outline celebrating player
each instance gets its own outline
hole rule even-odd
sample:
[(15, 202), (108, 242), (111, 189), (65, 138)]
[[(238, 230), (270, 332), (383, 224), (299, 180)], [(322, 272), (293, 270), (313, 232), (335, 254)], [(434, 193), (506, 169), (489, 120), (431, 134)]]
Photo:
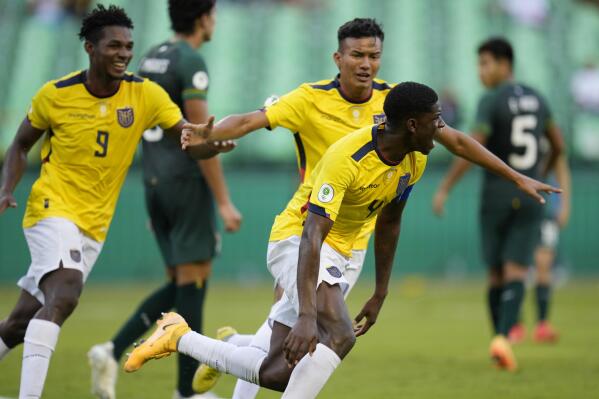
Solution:
[[(92, 371), (92, 390), (99, 398), (114, 398), (119, 359), (127, 348), (159, 318), (161, 313), (174, 307), (195, 331), (202, 331), (203, 306), (212, 259), (218, 245), (214, 217), (213, 193), (227, 231), (238, 231), (242, 218), (230, 200), (219, 159), (215, 157), (197, 162), (181, 150), (179, 139), (164, 135), (159, 126), (145, 132), (143, 143), (143, 159), (146, 201), (153, 231), (166, 264), (169, 281), (146, 298), (113, 338), (107, 343), (96, 345), (88, 352)], [(196, 50), (211, 39), (215, 27), (216, 13), (215, 0), (170, 0), (168, 10), (175, 34), (173, 38), (150, 49), (140, 62), (140, 75), (148, 78), (162, 86), (183, 111), (185, 118), (191, 122), (204, 122), (208, 119), (207, 98), (209, 78), (204, 60)], [(193, 397), (192, 379), (198, 365), (195, 359), (182, 355), (178, 359), (178, 380), (176, 397)], [(181, 205), (181, 200), (195, 204), (192, 212)]]
[[(79, 36), (89, 57), (89, 68), (46, 83), (33, 98), (31, 107), (6, 155), (0, 190), (0, 212), (17, 205), (12, 194), (25, 169), (27, 154), (34, 144), (46, 133), (43, 144), (41, 174), (32, 187), (24, 217), (23, 225), (32, 261), (27, 274), (17, 282), (22, 289), (17, 303), (8, 317), (0, 322), (0, 358), (17, 345), (24, 342), (20, 398), (40, 398), (52, 353), (56, 344), (61, 326), (76, 307), (85, 281), (102, 249), (120, 190), (142, 134), (148, 128), (159, 126), (175, 138), (179, 136), (185, 123), (180, 111), (159, 85), (125, 72), (133, 54), (132, 23), (123, 9), (115, 6), (105, 7), (99, 5), (83, 20)], [(233, 148), (232, 142), (220, 146), (203, 145), (189, 152), (196, 158), (205, 158)]]
[[(424, 171), (427, 155), (434, 147), (433, 138), (445, 142), (458, 141), (461, 156), (485, 166), (506, 177), (523, 182), (530, 192), (538, 190), (556, 191), (552, 187), (521, 176), (488, 152), (471, 138), (444, 128), (436, 93), (425, 85), (409, 82), (397, 85), (389, 92), (383, 104), (387, 122), (356, 130), (330, 147), (307, 180), (275, 221), (271, 234), (267, 256), (268, 268), (286, 295), (271, 309), (269, 317), (274, 322), (269, 354), (254, 346), (242, 347), (206, 337), (190, 330), (183, 318), (175, 313), (170, 313), (160, 320), (156, 331), (132, 352), (124, 367), (127, 372), (137, 371), (148, 359), (160, 358), (177, 351), (187, 354), (221, 371), (274, 390), (285, 391), (283, 398), (314, 398), (355, 343), (355, 337), (366, 333), (375, 322), (385, 299), (400, 228), (401, 217), (412, 188)], [(365, 225), (376, 219), (375, 234), (376, 283), (374, 292), (355, 319), (357, 324), (355, 332), (342, 295), (350, 286), (344, 275), (354, 243)], [(192, 129), (197, 134), (206, 134), (208, 128), (197, 126)], [(190, 143), (190, 137), (182, 136), (183, 143)]]
[[(553, 167), (563, 148), (561, 133), (552, 119), (551, 113), (545, 101), (534, 89), (513, 81), (513, 51), (509, 42), (502, 38), (491, 38), (478, 48), (480, 80), (489, 90), (480, 100), (472, 136), (510, 166), (525, 175), (536, 179), (543, 178)], [(511, 185), (487, 171), (484, 176), (480, 214), (483, 253), (489, 274), (488, 303), (495, 334), (490, 347), (490, 354), (500, 368), (512, 371), (517, 370), (517, 362), (506, 338), (511, 328), (516, 323), (524, 294), (524, 280), (538, 242), (543, 210), (539, 203), (522, 194)], [(433, 200), (434, 212), (441, 214), (449, 191), (469, 168), (469, 163), (462, 159), (457, 159), (443, 180)], [(550, 147), (549, 159), (543, 172), (541, 165), (539, 140), (543, 137), (547, 137)]]

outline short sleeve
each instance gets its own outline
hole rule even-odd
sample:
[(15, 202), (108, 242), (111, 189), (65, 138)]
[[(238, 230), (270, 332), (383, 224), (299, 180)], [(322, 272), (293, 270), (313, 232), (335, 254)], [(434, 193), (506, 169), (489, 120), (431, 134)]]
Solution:
[(481, 99), (478, 104), (477, 109), (475, 121), (472, 127), (472, 132), (481, 133), (485, 135), (489, 135), (491, 131), (491, 127), (492, 113), (494, 97), (491, 93), (486, 93)]
[(269, 123), (269, 128), (273, 129), (280, 126), (288, 129), (293, 132), (298, 132), (301, 128), (307, 112), (307, 108), (311, 101), (311, 94), (308, 88), (302, 85), (298, 88), (284, 95), (277, 101), (266, 107), (264, 111)]
[(145, 129), (151, 128), (158, 125), (163, 129), (167, 129), (172, 127), (182, 120), (182, 115), (179, 108), (170, 98), (167, 92), (157, 84), (151, 81), (147, 80), (143, 82), (145, 86), (144, 92), (144, 96), (146, 104), (146, 120)]
[(194, 99), (206, 100), (209, 86), (209, 74), (205, 63), (203, 59), (199, 54), (196, 54), (192, 57), (187, 57), (179, 63), (179, 72), (182, 85), (182, 96), (183, 100)]
[(328, 218), (334, 221), (337, 218), (345, 193), (354, 181), (358, 173), (358, 166), (348, 155), (336, 152), (331, 153), (326, 153), (317, 166), (311, 178), (313, 183), (313, 187), (308, 206), (308, 210), (312, 212)]
[(42, 130), (48, 130), (51, 126), (51, 122), (50, 115), (53, 101), (52, 96), (54, 89), (52, 82), (48, 82), (36, 93), (32, 100), (27, 116), (32, 126), (37, 129)]

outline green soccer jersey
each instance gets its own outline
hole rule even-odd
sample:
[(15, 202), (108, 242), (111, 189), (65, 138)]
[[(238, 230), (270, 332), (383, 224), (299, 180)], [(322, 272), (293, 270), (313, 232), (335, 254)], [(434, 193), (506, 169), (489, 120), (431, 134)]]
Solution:
[[(205, 100), (208, 92), (209, 78), (206, 66), (202, 56), (193, 49), (184, 41), (168, 41), (151, 48), (140, 62), (139, 74), (156, 82), (166, 90), (173, 101), (184, 111), (183, 102), (188, 99), (196, 99)], [(201, 177), (197, 162), (181, 150), (179, 140), (165, 135), (158, 126), (145, 132), (143, 142), (143, 166), (145, 183), (154, 183), (181, 176)]]
[[(506, 82), (487, 92), (479, 102), (475, 124), (472, 131), (487, 135), (486, 145), (489, 150), (514, 169), (530, 177), (537, 179), (541, 178), (542, 155), (540, 143), (552, 121), (551, 113), (544, 99), (533, 89), (524, 85), (513, 82)], [(513, 197), (517, 190), (511, 183), (485, 170), (483, 192), (488, 196)]]

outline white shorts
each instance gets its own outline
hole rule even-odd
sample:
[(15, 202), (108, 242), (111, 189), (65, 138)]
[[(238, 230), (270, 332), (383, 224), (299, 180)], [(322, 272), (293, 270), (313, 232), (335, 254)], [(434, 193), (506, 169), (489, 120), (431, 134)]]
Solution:
[(347, 290), (344, 295), (346, 299), (351, 290), (355, 285), (361, 273), (365, 259), (367, 250), (366, 249), (362, 250), (352, 250), (352, 257), (349, 262), (344, 273), (345, 278), (348, 282), (349, 286)]
[(40, 281), (46, 274), (59, 268), (61, 263), (64, 268), (76, 269), (82, 272), (84, 283), (87, 278), (101, 251), (103, 244), (94, 240), (82, 233), (74, 223), (64, 218), (51, 217), (41, 220), (32, 227), (24, 229), (25, 236), (31, 256), (31, 262), (27, 274), (18, 281), (17, 285), (29, 293), (44, 304), (44, 294), (39, 288)]
[[(269, 243), (267, 254), (267, 266), (275, 281), (284, 291), (284, 295), (271, 309), (269, 318), (290, 327), (297, 321), (299, 309), (299, 301), (297, 289), (297, 270), (300, 240), (300, 236), (293, 236), (284, 240)], [(323, 281), (331, 285), (338, 284), (344, 294), (349, 290), (349, 283), (344, 274), (349, 264), (349, 259), (340, 254), (327, 244), (323, 243), (321, 250), (319, 273), (317, 283), (317, 288)]]

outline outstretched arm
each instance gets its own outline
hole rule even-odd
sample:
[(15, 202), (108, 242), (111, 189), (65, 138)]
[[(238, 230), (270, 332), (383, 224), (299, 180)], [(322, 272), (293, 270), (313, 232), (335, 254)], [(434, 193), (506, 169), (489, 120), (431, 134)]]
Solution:
[(0, 215), (8, 207), (16, 207), (17, 203), (13, 196), (13, 192), (21, 178), (26, 167), (27, 159), (27, 155), (30, 150), (43, 134), (45, 130), (40, 130), (33, 127), (26, 117), (21, 124), (13, 141), (6, 154), (2, 171), (2, 183), (0, 187)]
[(291, 368), (307, 353), (312, 353), (316, 348), (318, 341), (317, 316), (317, 299), (316, 291), (319, 269), (321, 247), (334, 222), (323, 216), (308, 211), (300, 243), (297, 276), (297, 286), (299, 301), (299, 313), (298, 320), (290, 332), (284, 343), (284, 350), (286, 361)]
[[(374, 234), (375, 238), (374, 248), (375, 254), (375, 270), (376, 280), (374, 292), (372, 296), (366, 303), (355, 319), (356, 326), (355, 328), (356, 336), (364, 335), (375, 323), (388, 292), (388, 287), (400, 232), (401, 219), (407, 200), (394, 201), (384, 207), (378, 215)], [(364, 318), (364, 323), (360, 324)]]
[[(236, 145), (233, 141), (209, 142), (202, 138), (200, 138), (197, 145), (192, 146), (188, 148), (184, 147), (182, 148), (187, 151), (190, 156), (195, 159), (204, 159), (212, 157), (221, 152), (228, 152), (234, 149)], [(183, 138), (193, 134), (191, 130), (193, 126), (200, 126), (191, 124), (184, 119), (182, 119), (175, 125), (170, 128), (165, 130), (165, 133), (179, 137), (183, 142)], [(214, 119), (211, 115), (206, 125), (211, 127)]]

